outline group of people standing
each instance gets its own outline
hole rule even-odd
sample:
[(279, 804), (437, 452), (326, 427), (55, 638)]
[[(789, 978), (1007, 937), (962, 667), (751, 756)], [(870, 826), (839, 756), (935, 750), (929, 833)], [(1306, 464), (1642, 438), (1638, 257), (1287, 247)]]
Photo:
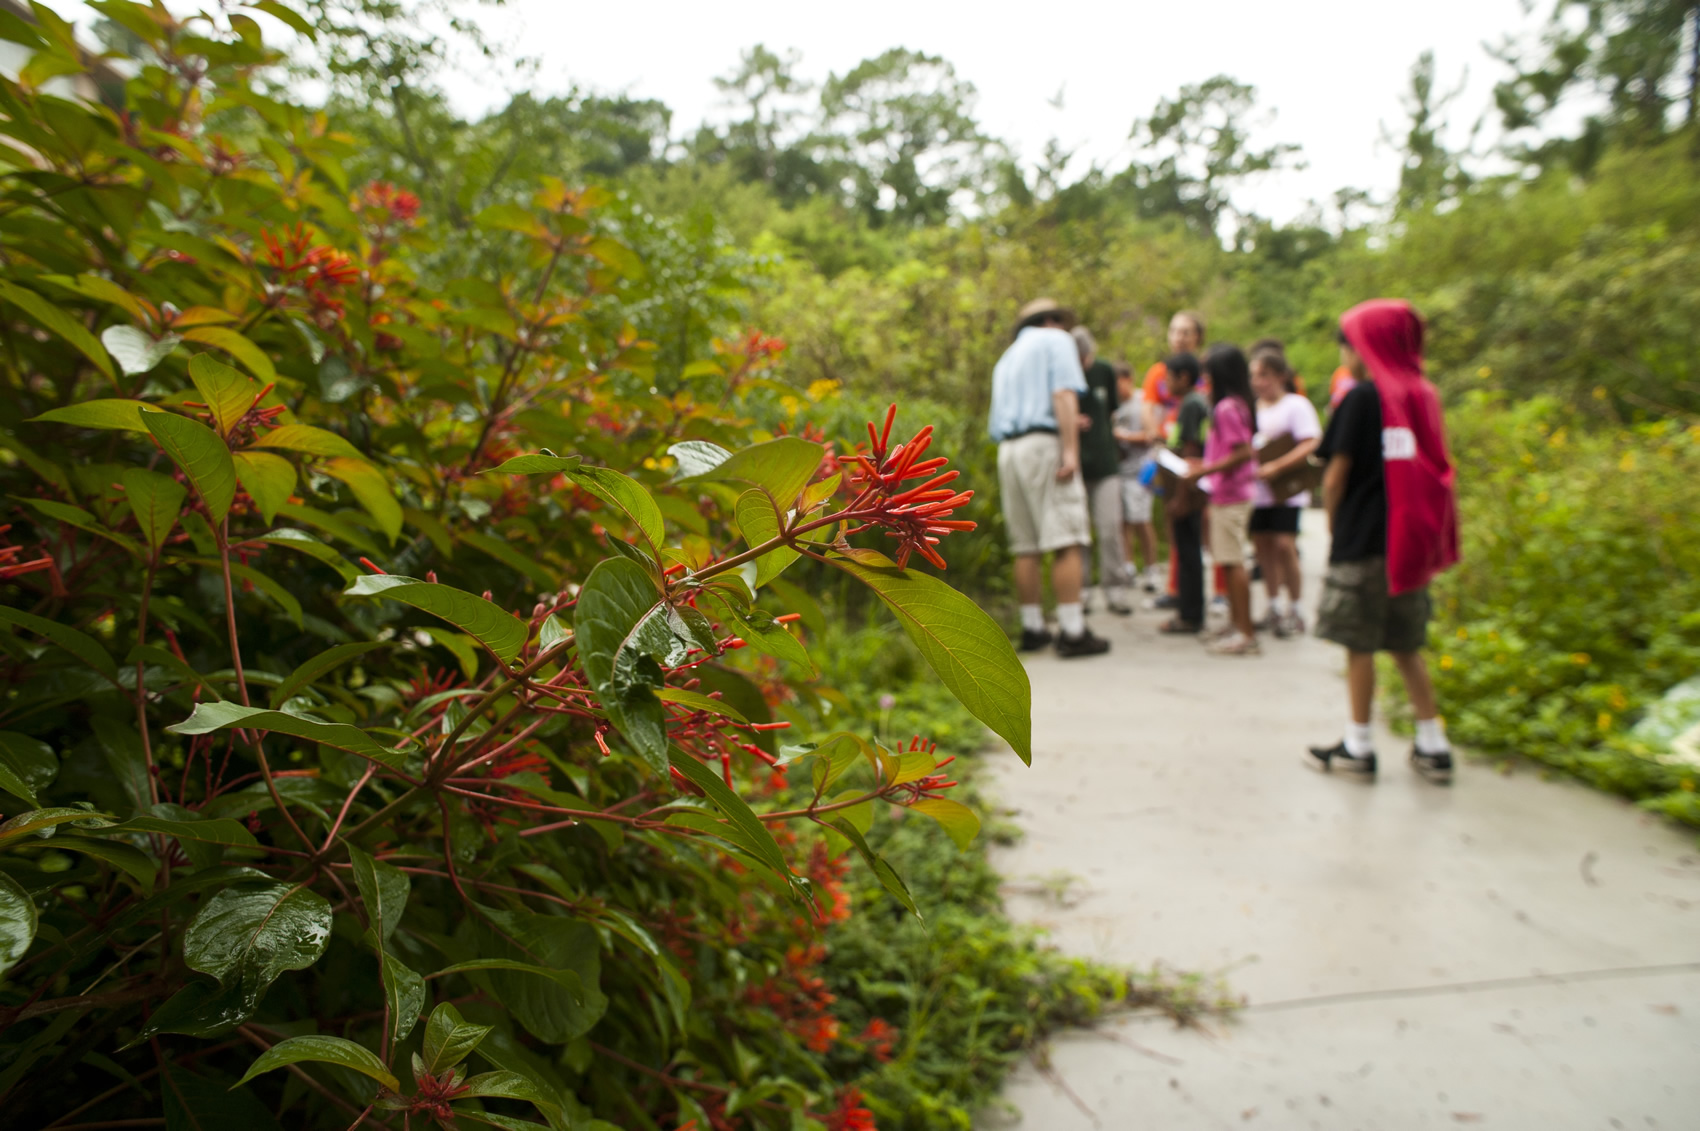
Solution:
[[(1061, 658), (1103, 655), (1112, 645), (1086, 627), (1087, 549), (1095, 542), (1100, 588), (1109, 611), (1126, 616), (1142, 583), (1171, 614), (1158, 631), (1199, 636), (1216, 656), (1260, 655), (1259, 631), (1283, 638), (1305, 632), (1297, 537), (1312, 490), (1319, 485), (1334, 537), (1316, 634), (1346, 646), (1351, 719), (1339, 744), (1310, 750), (1320, 769), (1375, 773), (1369, 723), (1377, 651), (1392, 652), (1418, 718), (1412, 763), (1428, 776), (1450, 780), (1451, 759), (1422, 655), (1429, 613), (1427, 581), (1457, 559), (1456, 514), (1438, 396), (1422, 374), (1422, 323), (1407, 303), (1384, 299), (1354, 307), (1340, 321), (1341, 366), (1331, 383), (1328, 429), (1303, 391), (1278, 339), (1206, 347), (1206, 320), (1193, 310), (1176, 313), (1168, 326), (1168, 355), (1150, 368), (1137, 390), (1130, 367), (1101, 361), (1093, 335), (1052, 299), (1037, 299), (1020, 310), (1014, 340), (994, 368), (989, 431), (999, 445), (999, 482), (1021, 612), (1021, 651), (1053, 647)], [(1228, 616), (1222, 629), (1207, 629), (1205, 545)], [(1043, 611), (1041, 561), (1049, 553), (1058, 631), (1048, 628)], [(1252, 560), (1269, 595), (1265, 616), (1252, 620)], [(1156, 497), (1160, 497), (1170, 550), (1167, 563), (1157, 561)]]

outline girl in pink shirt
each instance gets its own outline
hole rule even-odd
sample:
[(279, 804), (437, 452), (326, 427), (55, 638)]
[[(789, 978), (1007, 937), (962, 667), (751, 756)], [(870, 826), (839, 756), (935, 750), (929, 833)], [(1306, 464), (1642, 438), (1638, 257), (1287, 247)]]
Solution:
[(1211, 646), (1213, 653), (1238, 656), (1259, 654), (1251, 613), (1249, 577), (1246, 562), (1249, 545), (1248, 527), (1257, 480), (1253, 449), (1256, 417), (1246, 354), (1232, 344), (1214, 346), (1202, 363), (1209, 380), (1213, 410), (1203, 461), (1192, 469), (1190, 476), (1200, 478), (1210, 495), (1209, 542), (1215, 564), (1221, 569), (1229, 604), (1230, 630)]

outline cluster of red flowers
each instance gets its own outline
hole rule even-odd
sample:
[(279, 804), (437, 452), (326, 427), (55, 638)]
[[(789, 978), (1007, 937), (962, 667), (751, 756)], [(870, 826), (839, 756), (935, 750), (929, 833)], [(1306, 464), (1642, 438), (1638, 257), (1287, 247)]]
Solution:
[(826, 842), (817, 840), (811, 849), (805, 873), (813, 888), (815, 904), (813, 918), (815, 926), (822, 928), (831, 923), (847, 920), (851, 914), (851, 898), (843, 883), (851, 865), (847, 854), (835, 857), (828, 851)]
[(890, 1061), (899, 1031), (881, 1018), (873, 1018), (867, 1025), (857, 1039), (878, 1062), (885, 1063)]
[(393, 219), (409, 225), (416, 220), (420, 206), (419, 197), (388, 182), (374, 182), (365, 186), (360, 195), (352, 203), (353, 209), (357, 212), (383, 211), (386, 219)]
[[(940, 471), (948, 461), (948, 457), (921, 458), (933, 441), (933, 426), (925, 426), (909, 441), (888, 450), (889, 438), (896, 413), (895, 403), (888, 409), (882, 431), (869, 422), (870, 452), (842, 456), (844, 463), (857, 465), (850, 482), (858, 491), (848, 509), (869, 514), (868, 522), (845, 533), (855, 534), (876, 526), (888, 527), (888, 536), (900, 539), (895, 561), (902, 568), (915, 552), (940, 569), (947, 565), (935, 547), (949, 532), (973, 530), (975, 522), (951, 519), (949, 515), (972, 498), (973, 492), (957, 492), (946, 486), (961, 475), (956, 471)], [(904, 485), (915, 478), (927, 480), (913, 488)]]
[(827, 1131), (877, 1131), (873, 1113), (863, 1105), (860, 1090), (853, 1088), (848, 1088), (840, 1095), (838, 1108), (825, 1119)]
[[(54, 576), (54, 587), (57, 592), (61, 587), (58, 578), (57, 564), (54, 558), (44, 552), (40, 557), (26, 561), (19, 560), (24, 552), (24, 547), (10, 545), (0, 546), (0, 580), (8, 580), (31, 573), (42, 571), (50, 571)], [(0, 540), (11, 530), (11, 524), (0, 525)]]
[(829, 1011), (837, 997), (827, 989), (824, 980), (811, 971), (825, 958), (825, 947), (818, 943), (790, 947), (786, 954), (784, 971), (750, 990), (747, 996), (752, 1003), (768, 1010), (812, 1051), (823, 1054), (839, 1039), (840, 1023)]
[(295, 287), (306, 300), (310, 315), (320, 328), (328, 328), (343, 318), (344, 310), (341, 292), (360, 278), (360, 270), (348, 255), (323, 245), (314, 245), (304, 225), (298, 224), (276, 233), (268, 229), (260, 233), (264, 246), (263, 261), (277, 272), (279, 288)]

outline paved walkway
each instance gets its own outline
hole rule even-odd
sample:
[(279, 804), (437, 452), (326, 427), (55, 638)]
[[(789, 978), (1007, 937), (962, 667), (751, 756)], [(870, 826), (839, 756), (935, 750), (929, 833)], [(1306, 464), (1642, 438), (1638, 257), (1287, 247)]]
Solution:
[[(1262, 659), (1210, 658), (1194, 640), (1156, 635), (1157, 613), (1092, 618), (1116, 649), (1103, 660), (1033, 659), (1035, 751), (1031, 770), (1008, 754), (993, 758), (996, 792), (1026, 834), (1017, 846), (995, 851), (1014, 917), (1044, 925), (1065, 952), (1123, 964), (1219, 972), (1250, 1004), (1238, 1021), (1185, 1032), (1156, 1017), (1131, 1017), (1053, 1041), (1048, 1068), (1024, 1067), (1006, 1090), (1007, 1111), (986, 1113), (980, 1127), (1051, 1131), (1097, 1128), (1542, 1128), (1700, 1128), (1700, 855), (1695, 840), (1617, 801), (1571, 784), (1467, 761), (1450, 789), (1419, 780), (1403, 762), (1408, 741), (1381, 734), (1382, 780), (1372, 787), (1318, 774), (1300, 765), (1304, 744), (1338, 737), (1344, 701), (1339, 650), (1316, 640), (1266, 641)], [(1307, 534), (1304, 559), (1314, 568), (1327, 546)]]

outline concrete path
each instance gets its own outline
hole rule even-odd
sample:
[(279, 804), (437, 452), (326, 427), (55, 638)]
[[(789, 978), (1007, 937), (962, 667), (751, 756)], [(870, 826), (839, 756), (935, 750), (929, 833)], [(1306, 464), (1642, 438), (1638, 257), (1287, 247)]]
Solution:
[[(1104, 659), (1033, 658), (1035, 753), (1031, 770), (1007, 753), (992, 759), (996, 794), (1026, 834), (1018, 845), (994, 853), (1015, 918), (1044, 925), (1063, 951), (1114, 963), (1219, 972), (1250, 1005), (1237, 1021), (1193, 1032), (1137, 1015), (1053, 1042), (1047, 1068), (1024, 1067), (1006, 1090), (1006, 1110), (985, 1113), (980, 1127), (1051, 1131), (1097, 1128), (1542, 1128), (1700, 1128), (1700, 856), (1695, 840), (1620, 802), (1571, 784), (1467, 761), (1450, 789), (1419, 780), (1403, 761), (1409, 742), (1381, 733), (1382, 779), (1369, 787), (1303, 768), (1303, 745), (1338, 738), (1345, 703), (1339, 650), (1314, 639), (1266, 642), (1261, 659), (1212, 658), (1192, 639), (1157, 636), (1158, 613), (1091, 618), (1116, 649)], [(1314, 570), (1327, 553), (1323, 540), (1307, 534), (1304, 560)]]

